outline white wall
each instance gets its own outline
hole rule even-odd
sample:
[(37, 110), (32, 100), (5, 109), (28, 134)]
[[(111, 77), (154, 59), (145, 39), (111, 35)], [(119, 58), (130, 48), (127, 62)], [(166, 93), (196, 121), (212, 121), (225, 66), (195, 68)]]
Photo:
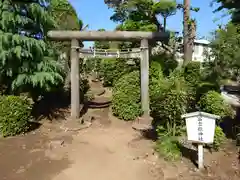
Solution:
[[(205, 51), (209, 51), (207, 52), (210, 53), (211, 49), (208, 47), (210, 42), (206, 40), (195, 40), (193, 52), (193, 55), (192, 60), (195, 61), (204, 62), (205, 58)], [(178, 55), (177, 53), (178, 60), (181, 61), (183, 60), (183, 53), (179, 53)]]

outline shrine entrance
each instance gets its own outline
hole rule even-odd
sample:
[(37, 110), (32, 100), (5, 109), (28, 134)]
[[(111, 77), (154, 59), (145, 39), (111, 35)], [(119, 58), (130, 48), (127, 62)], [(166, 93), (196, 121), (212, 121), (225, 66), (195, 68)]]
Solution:
[[(146, 119), (150, 119), (149, 94), (149, 54), (150, 56), (149, 47), (149, 41), (161, 41), (165, 40), (169, 38), (169, 34), (165, 32), (150, 32), (128, 31), (73, 31), (48, 31), (48, 37), (54, 40), (63, 41), (71, 41), (71, 118), (75, 119), (79, 118), (80, 114), (80, 99), (79, 80), (80, 76), (79, 67), (80, 63), (79, 62), (80, 57), (92, 56), (93, 57), (100, 56), (123, 57), (128, 58), (133, 57), (140, 57), (141, 87), (141, 104), (143, 115)], [(79, 40), (84, 41), (140, 41), (140, 47), (133, 51), (125, 52), (124, 53), (118, 50), (115, 52), (109, 53), (108, 51), (102, 52), (95, 51), (91, 52), (85, 50), (80, 48), (79, 44)]]

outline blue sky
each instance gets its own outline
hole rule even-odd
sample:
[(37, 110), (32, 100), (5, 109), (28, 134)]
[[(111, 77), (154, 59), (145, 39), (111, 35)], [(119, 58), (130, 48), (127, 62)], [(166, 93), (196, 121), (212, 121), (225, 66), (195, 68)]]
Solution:
[[(102, 28), (109, 30), (113, 30), (117, 25), (111, 21), (110, 17), (113, 13), (111, 9), (110, 9), (104, 4), (104, 0), (69, 0), (76, 10), (78, 14), (79, 18), (83, 20), (84, 24), (89, 24), (89, 30), (96, 30)], [(197, 34), (199, 38), (204, 36), (209, 37), (211, 32), (216, 29), (218, 24), (224, 24), (227, 22), (227, 18), (221, 18), (221, 13), (213, 13), (214, 7), (210, 7), (210, 2), (213, 0), (191, 0), (192, 7), (199, 7), (200, 11), (196, 13), (191, 13), (192, 17), (197, 20)], [(178, 11), (177, 14), (169, 18), (167, 22), (167, 25), (169, 29), (177, 31), (182, 32), (182, 12)], [(85, 46), (89, 46), (92, 42), (87, 42), (89, 43), (85, 43), (84, 42)], [(214, 22), (215, 18), (220, 18), (220, 20)], [(182, 2), (184, 0), (178, 0), (178, 2)]]

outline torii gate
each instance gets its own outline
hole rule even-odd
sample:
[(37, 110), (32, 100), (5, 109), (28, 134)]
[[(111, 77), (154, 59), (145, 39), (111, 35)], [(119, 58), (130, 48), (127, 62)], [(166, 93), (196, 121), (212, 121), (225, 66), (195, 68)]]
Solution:
[(54, 40), (71, 41), (71, 118), (75, 119), (79, 118), (80, 114), (80, 101), (79, 78), (79, 54), (78, 50), (80, 49), (79, 40), (84, 41), (133, 41), (137, 40), (141, 41), (140, 63), (141, 79), (141, 105), (142, 109), (145, 118), (150, 116), (149, 98), (149, 41), (151, 40), (160, 41), (165, 40), (169, 38), (169, 33), (161, 32), (150, 32), (128, 31), (69, 31), (48, 31), (48, 37)]

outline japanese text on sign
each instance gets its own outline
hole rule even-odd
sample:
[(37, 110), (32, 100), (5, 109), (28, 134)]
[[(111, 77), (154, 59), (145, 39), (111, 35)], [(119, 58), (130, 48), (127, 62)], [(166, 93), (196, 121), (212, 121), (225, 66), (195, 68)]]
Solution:
[(198, 139), (199, 141), (203, 141), (203, 126), (202, 128), (203, 125), (201, 116), (199, 116), (198, 119)]

